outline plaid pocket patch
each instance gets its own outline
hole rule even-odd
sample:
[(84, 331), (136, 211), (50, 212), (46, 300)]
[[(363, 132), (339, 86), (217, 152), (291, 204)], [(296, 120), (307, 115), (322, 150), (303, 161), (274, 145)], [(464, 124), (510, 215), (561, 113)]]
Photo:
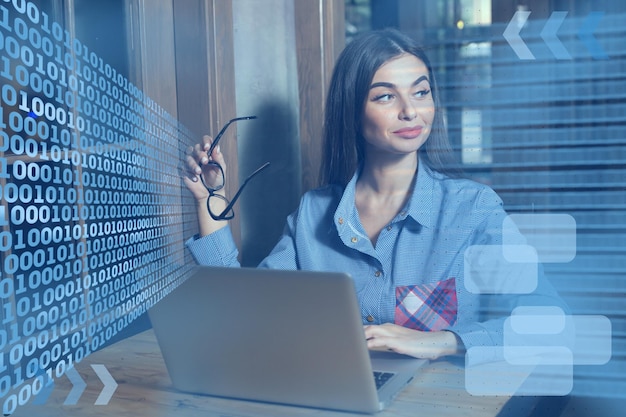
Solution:
[(457, 317), (457, 302), (455, 277), (437, 283), (403, 286), (396, 287), (395, 324), (422, 331), (436, 331), (445, 329), (454, 324)]

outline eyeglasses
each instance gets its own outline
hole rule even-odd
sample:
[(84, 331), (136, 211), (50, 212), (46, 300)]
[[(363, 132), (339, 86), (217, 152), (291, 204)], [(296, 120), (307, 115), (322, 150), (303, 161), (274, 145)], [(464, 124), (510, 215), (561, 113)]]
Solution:
[[(250, 180), (264, 169), (271, 164), (267, 162), (257, 169), (245, 179), (231, 201), (216, 192), (223, 188), (225, 184), (225, 178), (224, 171), (221, 165), (214, 161), (210, 160), (207, 165), (213, 167), (216, 173), (216, 177), (213, 185), (209, 186), (205, 181), (202, 174), (200, 177), (201, 181), (210, 194), (207, 200), (207, 208), (210, 215), (214, 220), (228, 220), (234, 218), (234, 212), (233, 207), (240, 196), (245, 186)], [(256, 119), (256, 116), (249, 116), (245, 117), (240, 117), (232, 119), (225, 124), (213, 141), (207, 153), (211, 156), (213, 151), (228, 128), (233, 123), (237, 121)], [(226, 206), (221, 212), (215, 213), (211, 208), (211, 200), (217, 199), (225, 202)]]

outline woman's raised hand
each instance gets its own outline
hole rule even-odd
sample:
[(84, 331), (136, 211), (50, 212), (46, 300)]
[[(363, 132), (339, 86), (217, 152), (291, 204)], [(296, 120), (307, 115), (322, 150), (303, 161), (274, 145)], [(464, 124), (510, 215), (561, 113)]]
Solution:
[(219, 176), (219, 169), (215, 166), (209, 163), (211, 161), (215, 162), (221, 166), (224, 173), (226, 169), (224, 157), (220, 150), (219, 145), (214, 148), (211, 155), (207, 153), (211, 146), (213, 139), (209, 136), (204, 136), (202, 142), (187, 148), (186, 157), (186, 174), (184, 178), (185, 184), (197, 201), (206, 201), (209, 195), (209, 192), (200, 179), (200, 175), (202, 175), (205, 183), (208, 187), (218, 188)]
[[(225, 226), (227, 222), (214, 220), (210, 215), (208, 209), (209, 192), (207, 186), (217, 190), (214, 193), (223, 195), (224, 189), (219, 187), (223, 180), (221, 176), (220, 168), (213, 163), (220, 164), (222, 173), (226, 170), (224, 157), (220, 150), (219, 145), (214, 148), (210, 156), (208, 152), (213, 141), (210, 136), (204, 136), (202, 142), (188, 148), (186, 152), (184, 183), (194, 197), (197, 202), (197, 212), (200, 236), (205, 236)], [(220, 199), (211, 199), (211, 209), (217, 213), (224, 209), (225, 205), (224, 200)], [(203, 180), (199, 177), (202, 175)]]

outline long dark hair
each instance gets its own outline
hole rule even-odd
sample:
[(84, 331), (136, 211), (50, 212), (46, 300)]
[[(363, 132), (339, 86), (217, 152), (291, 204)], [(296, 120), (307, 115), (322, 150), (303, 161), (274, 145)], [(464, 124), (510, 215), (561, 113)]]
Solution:
[(454, 157), (447, 137), (447, 133), (440, 105), (437, 86), (430, 62), (424, 52), (413, 39), (394, 29), (384, 29), (363, 34), (349, 43), (341, 53), (335, 66), (326, 101), (323, 140), (323, 155), (320, 176), (321, 185), (335, 184), (345, 187), (364, 158), (365, 142), (360, 133), (365, 103), (372, 79), (378, 69), (387, 61), (402, 54), (412, 54), (422, 61), (428, 69), (430, 85), (435, 107), (435, 115), (430, 136), (420, 150), (422, 161), (434, 170), (444, 173), (454, 175)]

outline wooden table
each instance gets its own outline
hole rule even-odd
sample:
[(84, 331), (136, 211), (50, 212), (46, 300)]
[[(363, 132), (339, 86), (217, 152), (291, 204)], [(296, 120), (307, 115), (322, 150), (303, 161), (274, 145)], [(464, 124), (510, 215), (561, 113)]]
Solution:
[[(352, 414), (348, 413), (220, 398), (183, 393), (173, 389), (152, 329), (148, 330), (110, 346), (89, 356), (75, 367), (87, 386), (76, 405), (63, 405), (73, 386), (65, 376), (56, 380), (54, 389), (44, 405), (27, 404), (17, 409), (13, 416), (43, 417), (100, 416), (175, 416), (256, 417), (260, 416), (283, 417), (315, 416), (326, 417), (345, 417)], [(508, 401), (509, 397), (479, 397), (468, 394), (465, 389), (463, 368), (456, 364), (445, 361), (438, 361), (421, 370), (414, 380), (396, 399), (390, 407), (375, 415), (379, 417), (452, 416), (483, 417), (496, 416)], [(104, 385), (93, 370), (90, 364), (103, 364), (117, 382), (118, 386), (108, 405), (94, 405)]]

